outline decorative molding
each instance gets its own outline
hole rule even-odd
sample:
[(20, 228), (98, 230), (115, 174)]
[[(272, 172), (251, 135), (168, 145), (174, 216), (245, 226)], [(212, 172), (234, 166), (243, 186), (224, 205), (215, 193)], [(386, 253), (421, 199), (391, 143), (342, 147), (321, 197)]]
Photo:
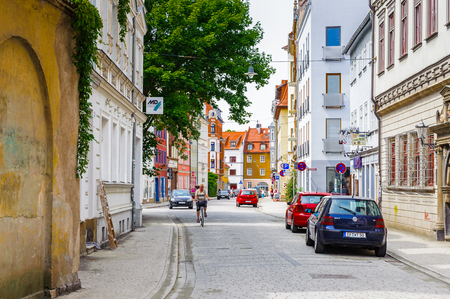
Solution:
[(402, 82), (396, 85), (384, 92), (376, 96), (375, 99), (378, 108), (376, 112), (380, 115), (385, 114), (399, 107), (440, 90), (446, 85), (450, 84), (450, 79), (449, 75), (450, 71), (450, 54), (436, 63), (431, 65), (420, 72), (408, 78)]

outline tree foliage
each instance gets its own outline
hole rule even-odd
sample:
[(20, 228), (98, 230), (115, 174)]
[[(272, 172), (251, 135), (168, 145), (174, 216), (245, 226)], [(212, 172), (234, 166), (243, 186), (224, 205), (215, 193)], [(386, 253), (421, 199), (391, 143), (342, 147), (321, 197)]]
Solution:
[(208, 172), (208, 196), (211, 197), (216, 197), (217, 195), (217, 185), (218, 175), (211, 172)]
[(293, 171), (293, 175), (289, 180), (287, 184), (286, 189), (285, 198), (286, 202), (292, 202), (294, 196), (296, 192), (298, 192), (302, 191), (302, 188), (296, 188), (297, 176), (297, 171)]
[[(187, 139), (199, 137), (197, 118), (202, 115), (203, 105), (206, 102), (217, 108), (217, 101), (224, 100), (230, 105), (230, 119), (242, 125), (250, 115), (245, 109), (251, 104), (245, 95), (247, 89), (246, 84), (253, 82), (258, 88), (268, 83), (268, 79), (274, 70), (269, 64), (271, 60), (270, 56), (260, 52), (256, 46), (262, 39), (263, 31), (259, 23), (253, 24), (249, 12), (249, 3), (244, 0), (147, 0), (145, 4), (148, 12), (146, 17), (148, 30), (144, 40), (145, 45), (144, 64), (144, 94), (154, 97), (164, 97), (164, 115), (149, 116), (144, 126), (144, 147), (152, 143), (148, 139), (153, 137), (149, 132), (150, 126), (167, 129), (172, 135)], [(245, 75), (251, 62), (257, 74), (252, 79)], [(179, 137), (176, 146), (183, 147), (184, 143)]]

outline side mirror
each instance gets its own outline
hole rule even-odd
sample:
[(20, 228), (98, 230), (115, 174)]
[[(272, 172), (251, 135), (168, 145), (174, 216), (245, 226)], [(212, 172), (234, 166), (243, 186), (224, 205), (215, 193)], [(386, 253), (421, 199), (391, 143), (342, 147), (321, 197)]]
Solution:
[(287, 205), (291, 205), (291, 202), (287, 202)]

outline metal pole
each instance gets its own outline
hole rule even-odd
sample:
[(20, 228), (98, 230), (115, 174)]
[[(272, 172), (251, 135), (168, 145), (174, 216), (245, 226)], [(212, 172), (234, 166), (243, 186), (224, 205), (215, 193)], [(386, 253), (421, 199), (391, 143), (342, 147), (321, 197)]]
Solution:
[(340, 173), (340, 195), (342, 195), (342, 173)]

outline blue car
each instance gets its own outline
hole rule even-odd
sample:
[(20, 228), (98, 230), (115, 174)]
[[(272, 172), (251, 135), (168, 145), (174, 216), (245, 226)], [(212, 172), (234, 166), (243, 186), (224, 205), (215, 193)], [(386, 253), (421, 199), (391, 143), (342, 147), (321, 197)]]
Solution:
[(376, 256), (381, 257), (385, 256), (387, 247), (387, 232), (382, 215), (375, 201), (371, 199), (361, 197), (341, 196), (327, 196), (322, 199), (309, 219), (307, 223), (305, 241), (308, 246), (314, 245), (314, 249), (316, 253), (323, 253), (326, 245), (331, 245), (357, 247), (366, 248), (375, 250)]

